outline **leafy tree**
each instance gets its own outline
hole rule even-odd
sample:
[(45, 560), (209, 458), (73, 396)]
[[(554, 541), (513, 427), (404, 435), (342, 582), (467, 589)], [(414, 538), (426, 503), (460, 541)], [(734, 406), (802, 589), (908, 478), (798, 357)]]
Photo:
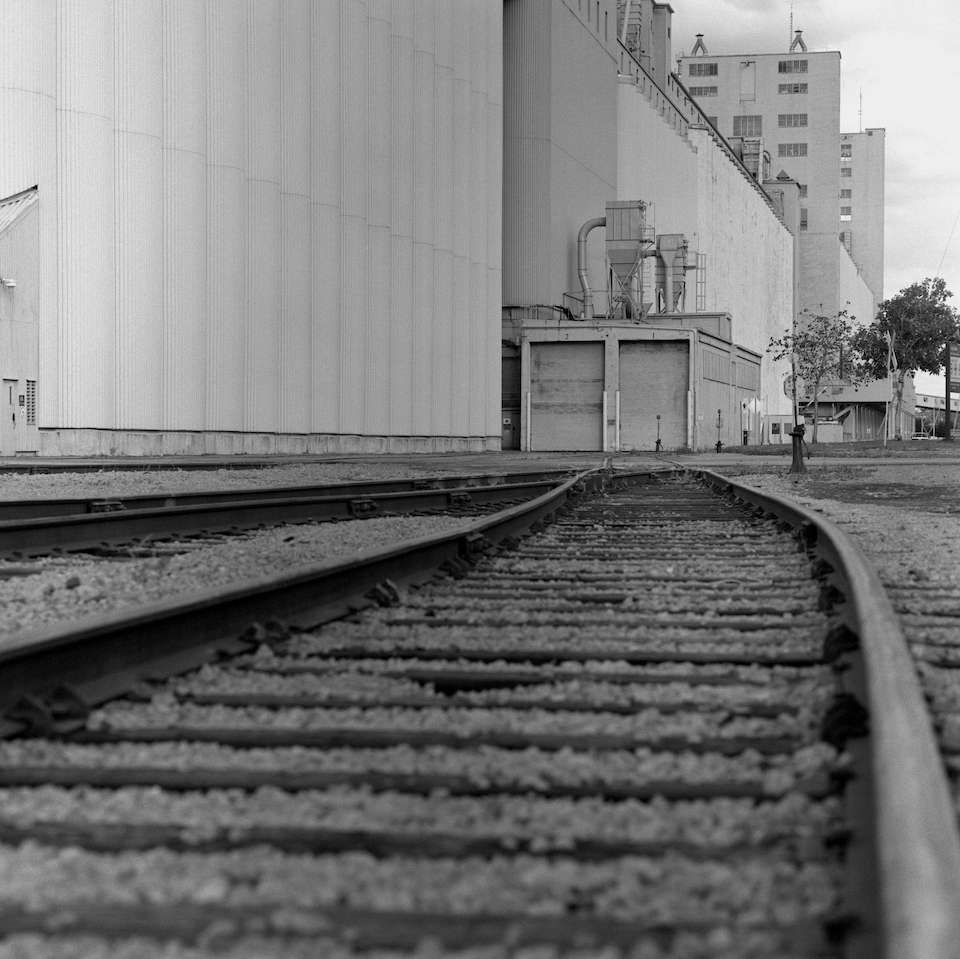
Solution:
[(858, 356), (858, 367), (863, 378), (876, 379), (894, 378), (896, 437), (900, 438), (904, 384), (907, 377), (919, 371), (938, 374), (943, 364), (946, 342), (957, 335), (957, 314), (946, 302), (952, 295), (942, 278), (937, 277), (912, 284), (881, 303), (875, 321), (855, 332), (852, 344)]
[(813, 406), (813, 425), (812, 442), (817, 442), (818, 414), (818, 402), (822, 384), (839, 379), (857, 380), (860, 371), (849, 362), (853, 330), (852, 323), (854, 318), (845, 309), (831, 315), (804, 309), (795, 330), (777, 338), (771, 338), (767, 351), (777, 360), (790, 358), (793, 376), (793, 395), (795, 411), (797, 407), (797, 380), (801, 381), (809, 388)]

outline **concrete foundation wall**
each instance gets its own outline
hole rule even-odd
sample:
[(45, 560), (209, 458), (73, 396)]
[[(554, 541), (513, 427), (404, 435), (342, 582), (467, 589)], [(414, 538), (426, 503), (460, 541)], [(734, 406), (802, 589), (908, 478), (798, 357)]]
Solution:
[(94, 452), (105, 436), (118, 453), (133, 449), (157, 430), (170, 439), (208, 433), (215, 444), (235, 433), (281, 437), (367, 437), (379, 442), (498, 445), (502, 125), (502, 6), (485, 0), (457, 0), (456, 4), (387, 0), (11, 0), (0, 5), (0, 128), (13, 148), (0, 156), (0, 197), (40, 184), (39, 415), (48, 451)]

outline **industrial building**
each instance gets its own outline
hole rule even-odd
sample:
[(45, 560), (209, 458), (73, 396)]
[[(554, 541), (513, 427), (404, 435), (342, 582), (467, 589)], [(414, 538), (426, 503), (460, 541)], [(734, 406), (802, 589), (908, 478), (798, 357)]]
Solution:
[[(6, 0), (0, 7), (0, 199), (0, 308), (4, 385), (18, 428), (0, 433), (0, 453), (88, 454), (239, 453), (498, 449), (654, 449), (765, 441), (790, 412), (785, 367), (764, 353), (770, 337), (790, 327), (802, 303), (802, 179), (781, 165), (770, 166), (710, 116), (674, 74), (669, 3), (614, 0), (201, 0), (95, 0)], [(856, 277), (833, 222), (831, 237)]]
[(531, 449), (654, 450), (658, 437), (666, 450), (760, 441), (766, 416), (790, 414), (789, 400), (780, 388), (787, 369), (764, 354), (770, 336), (791, 324), (795, 310), (793, 230), (798, 216), (797, 184), (759, 179), (715, 130), (671, 73), (671, 6), (647, 0), (632, 5), (650, 48), (637, 57), (624, 46), (612, 25), (623, 31), (623, 8), (611, 3), (513, 1), (505, 4), (504, 145), (504, 443)]
[[(703, 34), (697, 35), (689, 54), (677, 58), (678, 74), (714, 126), (748, 157), (768, 157), (772, 167), (798, 181), (800, 193), (800, 221), (797, 236), (798, 311), (832, 315), (844, 310), (858, 323), (871, 323), (883, 298), (885, 130), (877, 127), (854, 133), (840, 132), (841, 52), (810, 50), (799, 29), (786, 51), (771, 53), (712, 53)], [(892, 423), (885, 398), (891, 394), (889, 382), (855, 389), (848, 384), (834, 383), (816, 400), (820, 415), (829, 418), (823, 436), (863, 440), (911, 432), (913, 409), (906, 403), (900, 424)], [(814, 397), (804, 397), (804, 410), (812, 417)], [(771, 419), (769, 440), (776, 440)]]
[(342, 450), (498, 448), (502, 127), (503, 13), (500, 3), (335, 0), (6, 0), (0, 6), (0, 199), (36, 188), (38, 256), (3, 245), (0, 274), (18, 284), (0, 294), (0, 328), (19, 324), (21, 350), (2, 355), (4, 380), (36, 384), (36, 425), (29, 444), (43, 454), (261, 453)]

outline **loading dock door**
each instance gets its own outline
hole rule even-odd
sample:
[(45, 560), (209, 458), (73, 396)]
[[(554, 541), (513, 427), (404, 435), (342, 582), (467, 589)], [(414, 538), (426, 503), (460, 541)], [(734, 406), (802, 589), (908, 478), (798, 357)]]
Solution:
[(687, 341), (621, 341), (619, 357), (620, 409), (620, 441), (622, 449), (654, 450), (657, 437), (657, 415), (660, 414), (660, 436), (665, 450), (673, 450), (687, 446), (687, 397), (689, 385), (689, 347)]
[(602, 449), (604, 369), (604, 346), (603, 342), (585, 343), (532, 343), (530, 352), (531, 362), (531, 407), (530, 411), (531, 449), (541, 451), (598, 451)]

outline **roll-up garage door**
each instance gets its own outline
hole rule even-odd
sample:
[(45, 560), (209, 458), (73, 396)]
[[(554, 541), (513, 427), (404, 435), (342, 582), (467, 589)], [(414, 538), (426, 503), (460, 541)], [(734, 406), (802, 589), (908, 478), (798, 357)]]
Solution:
[(531, 344), (531, 450), (570, 450), (597, 451), (602, 449), (602, 420), (604, 377), (604, 343), (566, 343)]
[(619, 359), (620, 411), (620, 436), (621, 448), (653, 451), (657, 437), (657, 415), (660, 414), (660, 436), (665, 450), (676, 449), (687, 445), (687, 399), (689, 384), (689, 348), (687, 341), (621, 341)]

